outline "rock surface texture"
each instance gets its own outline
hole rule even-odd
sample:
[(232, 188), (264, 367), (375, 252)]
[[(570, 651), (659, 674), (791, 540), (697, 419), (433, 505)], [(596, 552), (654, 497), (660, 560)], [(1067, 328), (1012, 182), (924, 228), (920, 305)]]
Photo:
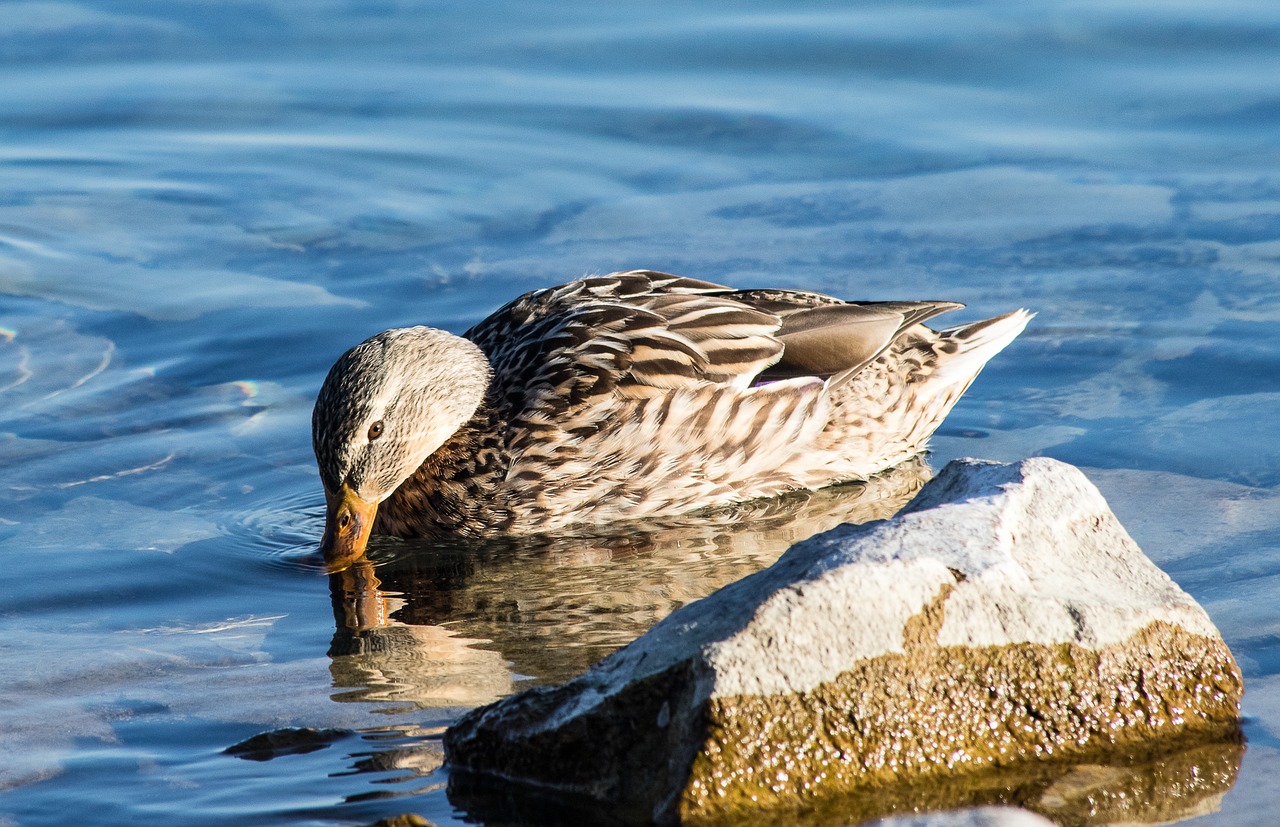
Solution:
[(684, 607), (582, 676), (562, 686), (529, 690), (468, 714), (444, 737), (448, 760), (459, 776), (494, 777), (605, 809), (620, 821), (640, 823), (734, 819), (761, 808), (798, 806), (830, 794), (902, 785), (944, 787), (966, 776), (1044, 759), (1079, 760), (1165, 744), (1232, 738), (1237, 732), (1242, 679), (1230, 652), (1204, 611), (1140, 551), (1082, 472), (1056, 460), (1037, 458), (1007, 465), (965, 460), (951, 463), (893, 520), (842, 526), (795, 545), (771, 567)]

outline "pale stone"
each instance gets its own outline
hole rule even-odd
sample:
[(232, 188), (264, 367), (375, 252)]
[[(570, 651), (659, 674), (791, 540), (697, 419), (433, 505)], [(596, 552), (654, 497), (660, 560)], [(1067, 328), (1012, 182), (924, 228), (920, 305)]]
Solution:
[[(790, 807), (823, 795), (923, 782), (938, 785), (1044, 758), (1096, 759), (1173, 740), (1231, 741), (1237, 734), (1242, 679), (1233, 658), (1204, 611), (1141, 552), (1082, 473), (1061, 462), (1039, 458), (1008, 465), (962, 460), (950, 464), (897, 518), (859, 526), (844, 525), (792, 547), (775, 565), (680, 610), (576, 680), (559, 687), (534, 689), (471, 713), (446, 734), (446, 749), (455, 770), (498, 777), (600, 806), (629, 821), (718, 820), (761, 807)], [(1219, 787), (1231, 770), (1212, 775)]]

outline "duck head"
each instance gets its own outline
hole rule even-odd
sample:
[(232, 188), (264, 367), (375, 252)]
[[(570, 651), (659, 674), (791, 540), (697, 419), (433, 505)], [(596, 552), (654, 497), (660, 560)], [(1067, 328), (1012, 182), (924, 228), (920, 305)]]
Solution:
[(484, 397), (491, 376), (488, 361), (478, 347), (467, 340), (433, 328), (417, 327), (383, 331), (344, 353), (329, 371), (316, 400), (312, 418), (313, 446), (326, 496), (326, 523), (320, 549), (331, 571), (343, 568), (363, 556), (379, 505), (474, 414)]

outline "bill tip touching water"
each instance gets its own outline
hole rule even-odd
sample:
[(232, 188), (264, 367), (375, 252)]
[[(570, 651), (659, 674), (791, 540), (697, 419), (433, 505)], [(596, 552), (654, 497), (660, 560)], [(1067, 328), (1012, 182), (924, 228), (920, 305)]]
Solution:
[(849, 302), (807, 291), (735, 288), (651, 271), (633, 271), (583, 279), (519, 296), (460, 336), (425, 327), (385, 330), (342, 354), (324, 381), (313, 412), (313, 444), (328, 505), (321, 550), (330, 569), (341, 568), (363, 555), (371, 532), (410, 537), (470, 536), (545, 531), (576, 524), (668, 515), (874, 476), (923, 451), (936, 428), (987, 362), (1021, 333), (1033, 314), (1023, 310), (936, 332), (923, 323), (962, 304), (942, 301)]

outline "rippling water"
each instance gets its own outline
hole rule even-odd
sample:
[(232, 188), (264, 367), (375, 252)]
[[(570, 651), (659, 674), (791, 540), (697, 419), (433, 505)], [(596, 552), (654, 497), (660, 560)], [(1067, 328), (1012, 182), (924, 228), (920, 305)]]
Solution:
[[(1031, 329), (985, 371), (936, 440), (933, 465), (964, 454), (1004, 460), (1045, 453), (1085, 467), (1146, 551), (1209, 609), (1246, 671), (1249, 746), (1231, 792), (1202, 806), (1196, 824), (1268, 824), (1280, 802), (1280, 612), (1280, 7), (1270, 1), (1187, 2), (610, 4), (257, 2), (9, 2), (0, 7), (0, 541), (6, 572), (0, 584), (0, 823), (336, 824), (413, 810), (442, 825), (462, 821), (446, 793), (437, 736), (462, 710), (527, 685), (570, 675), (681, 604), (757, 567), (843, 509), (888, 509), (919, 482), (904, 478), (888, 491), (847, 490), (718, 525), (654, 526), (648, 534), (430, 551), (391, 541), (377, 546), (378, 566), (329, 581), (313, 564), (323, 502), (309, 449), (309, 406), (329, 364), (345, 348), (384, 327), (423, 322), (460, 331), (514, 294), (586, 273), (645, 266), (740, 285), (788, 285), (862, 299), (941, 298), (969, 302), (973, 319), (1025, 305), (1040, 312)], [(274, 732), (276, 745), (228, 756), (226, 748)], [(282, 730), (327, 730), (293, 743)]]

